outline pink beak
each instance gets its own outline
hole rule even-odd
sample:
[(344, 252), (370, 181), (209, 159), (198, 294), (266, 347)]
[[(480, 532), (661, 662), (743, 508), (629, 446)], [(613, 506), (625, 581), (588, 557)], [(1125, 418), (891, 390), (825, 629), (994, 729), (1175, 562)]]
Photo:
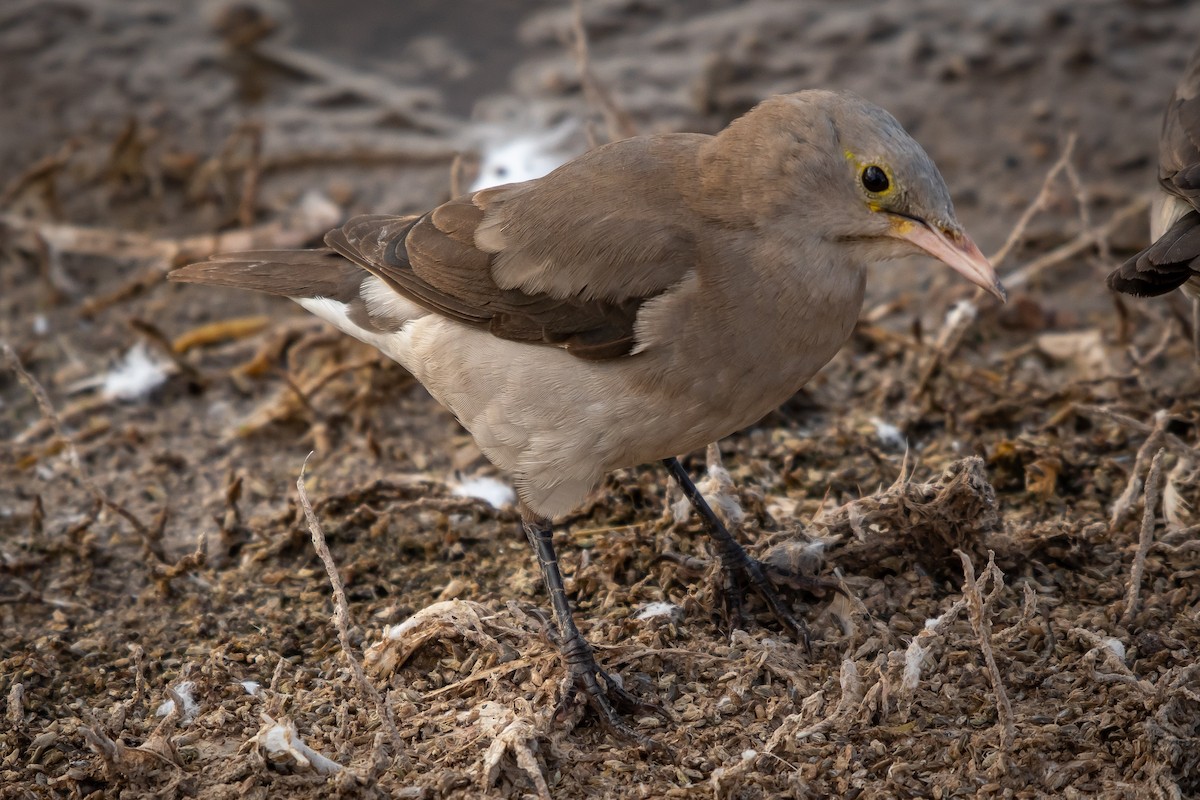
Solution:
[(893, 221), (893, 235), (909, 242), (954, 269), (971, 282), (989, 292), (1002, 302), (1006, 302), (1006, 292), (992, 266), (973, 241), (961, 230), (943, 230), (914, 219), (900, 217)]

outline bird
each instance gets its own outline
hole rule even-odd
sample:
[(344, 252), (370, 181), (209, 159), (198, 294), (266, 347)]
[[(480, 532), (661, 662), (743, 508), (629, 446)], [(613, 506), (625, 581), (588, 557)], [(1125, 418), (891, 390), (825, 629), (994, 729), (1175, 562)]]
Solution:
[(554, 614), (565, 673), (559, 704), (584, 703), (611, 733), (649, 746), (653, 743), (626, 724), (622, 714), (647, 707), (600, 665), (574, 620), (552, 539), (555, 522), (581, 505), (606, 472), (661, 461), (683, 490), (713, 538), (732, 596), (752, 588), (797, 639), (808, 635), (774, 589), (760, 562), (749, 555), (713, 513), (677, 458), (755, 423), (798, 391), (848, 341), (862, 308), (868, 266), (923, 252), (1004, 301), (1005, 292), (993, 268), (956, 218), (948, 188), (930, 157), (889, 112), (850, 92), (813, 89), (770, 97), (716, 134), (670, 133), (628, 138), (594, 148), (538, 179), (487, 188), (451, 199), (420, 215), (358, 215), (326, 235), (322, 249), (218, 254), (170, 273), (171, 280), (242, 288), (284, 296), (402, 364), (469, 431), (486, 458), (513, 478), (522, 528), (537, 558)]
[(1158, 188), (1150, 211), (1151, 244), (1109, 274), (1106, 284), (1115, 291), (1141, 297), (1159, 296), (1178, 289), (1193, 302), (1193, 344), (1196, 355), (1200, 359), (1200, 48), (1196, 48), (1184, 70), (1164, 111), (1159, 144)]

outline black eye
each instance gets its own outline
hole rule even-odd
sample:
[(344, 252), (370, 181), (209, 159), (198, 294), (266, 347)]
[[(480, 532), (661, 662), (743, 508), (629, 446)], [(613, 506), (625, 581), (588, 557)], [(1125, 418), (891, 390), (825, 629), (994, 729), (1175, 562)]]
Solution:
[(890, 182), (884, 170), (878, 166), (872, 165), (867, 167), (863, 170), (861, 178), (864, 188), (873, 193), (880, 193), (885, 191), (889, 188)]

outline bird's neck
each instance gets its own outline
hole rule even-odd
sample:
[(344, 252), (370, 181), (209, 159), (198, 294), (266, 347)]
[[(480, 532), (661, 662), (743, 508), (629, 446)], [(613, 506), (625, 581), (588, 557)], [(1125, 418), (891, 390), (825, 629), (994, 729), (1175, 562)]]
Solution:
[(867, 267), (851, 250), (817, 239), (805, 240), (790, 236), (777, 240), (761, 235), (756, 244), (763, 257), (746, 259), (746, 274), (725, 273), (715, 280), (724, 285), (719, 293), (726, 296), (739, 295), (739, 301), (716, 311), (728, 341), (753, 350), (730, 355), (730, 359), (747, 358), (767, 366), (770, 375), (760, 376), (781, 403), (835, 355), (851, 334), (862, 307)]

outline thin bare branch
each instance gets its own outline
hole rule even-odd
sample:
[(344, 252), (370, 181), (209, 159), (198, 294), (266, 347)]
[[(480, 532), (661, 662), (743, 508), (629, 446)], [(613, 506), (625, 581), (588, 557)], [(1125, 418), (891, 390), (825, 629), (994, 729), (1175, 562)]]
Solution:
[(406, 762), (403, 743), (391, 708), (385, 701), (374, 685), (369, 681), (353, 648), (350, 636), (351, 619), (345, 591), (334, 560), (326, 542), (323, 531), (310, 503), (304, 484), (304, 472), (308, 462), (307, 457), (296, 482), (300, 502), (311, 534), (313, 545), (325, 568), (332, 586), (335, 612), (333, 618), (338, 634), (340, 644), (364, 699), (374, 706), (391, 741), (395, 758)]

